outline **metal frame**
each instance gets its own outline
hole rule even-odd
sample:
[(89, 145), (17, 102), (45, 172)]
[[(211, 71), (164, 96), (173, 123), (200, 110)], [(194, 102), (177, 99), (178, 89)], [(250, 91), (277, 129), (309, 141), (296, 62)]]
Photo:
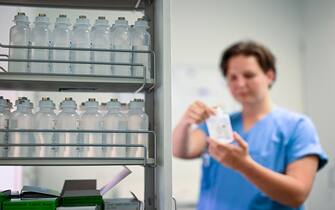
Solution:
[[(90, 65), (94, 64), (98, 65), (121, 66), (132, 66), (142, 67), (143, 71), (142, 70), (143, 77), (121, 76), (99, 75), (92, 75), (70, 74), (56, 74), (52, 73), (44, 74), (39, 74), (27, 72), (28, 73), (20, 73), (24, 75), (24, 80), (26, 80), (29, 82), (32, 80), (36, 80), (36, 78), (31, 78), (30, 76), (36, 76), (41, 75), (40, 80), (47, 82), (52, 81), (52, 75), (53, 76), (57, 75), (62, 77), (62, 81), (53, 81), (54, 82), (62, 82), (55, 85), (57, 86), (62, 85), (67, 86), (68, 84), (62, 84), (63, 77), (65, 77), (76, 76), (71, 79), (76, 80), (78, 76), (83, 76), (88, 78), (89, 81), (92, 77), (97, 79), (98, 77), (108, 79), (108, 84), (119, 83), (119, 79), (123, 79), (122, 83), (126, 85), (133, 85), (134, 81), (142, 79), (142, 83), (140, 87), (133, 92), (137, 93), (142, 91), (146, 88), (151, 91), (154, 89), (156, 79), (155, 72), (149, 74), (153, 77), (153, 81), (147, 78), (147, 70), (144, 64), (125, 63), (105, 62), (79, 61), (59, 60), (47, 60), (31, 59), (29, 58), (30, 50), (35, 49), (44, 49), (50, 51), (54, 50), (75, 51), (98, 52), (111, 52), (130, 53), (134, 54), (139, 53), (146, 54), (150, 54), (152, 59), (152, 66), (155, 66), (155, 62), (156, 56), (153, 50), (146, 51), (140, 50), (131, 50), (113, 49), (91, 48), (78, 48), (62, 47), (40, 46), (35, 46), (27, 45), (29, 46), (15, 45), (5, 45), (0, 43), (0, 48), (13, 49), (28, 49), (27, 58), (25, 59), (14, 59), (8, 58), (9, 56), (4, 54), (0, 54), (0, 59), (0, 61), (11, 62), (43, 63), (57, 63), (80, 64), (85, 64)], [(15, 86), (17, 86), (17, 80), (15, 75), (21, 75), (14, 72), (8, 72), (7, 79), (4, 76), (0, 77), (0, 81), (4, 79), (2, 88), (7, 89), (13, 86), (10, 81), (14, 82)], [(80, 91), (84, 90), (89, 91), (91, 88), (91, 91), (97, 91), (97, 87), (87, 88), (87, 84), (79, 84), (79, 87), (75, 87)], [(24, 84), (24, 89), (27, 90), (26, 87), (37, 88), (37, 90), (41, 90), (41, 87), (38, 83), (38, 88), (33, 85), (29, 84), (29, 85)], [(71, 87), (75, 81), (70, 81)], [(48, 91), (52, 85), (43, 87), (47, 87)], [(150, 87), (147, 87), (148, 82), (151, 83)], [(68, 91), (69, 87), (64, 89)], [(27, 80), (27, 77), (30, 78), (32, 79)], [(45, 77), (49, 77), (46, 81)], [(51, 90), (55, 90), (52, 87)], [(7, 57), (5, 58), (1, 58), (2, 57)]]
[[(71, 160), (75, 163), (79, 165), (90, 165), (94, 164), (99, 165), (106, 165), (106, 161), (110, 160), (109, 164), (114, 165), (120, 164), (141, 165), (145, 166), (149, 163), (150, 166), (155, 166), (156, 152), (155, 150), (153, 154), (148, 154), (148, 150), (147, 146), (139, 144), (79, 144), (81, 143), (73, 144), (60, 144), (52, 143), (40, 144), (42, 143), (32, 144), (23, 143), (21, 144), (15, 144), (7, 143), (10, 142), (10, 134), (13, 133), (79, 133), (99, 133), (103, 134), (112, 133), (122, 133), (126, 134), (137, 133), (143, 133), (148, 134), (154, 138), (149, 138), (150, 140), (157, 141), (155, 131), (129, 130), (82, 130), (78, 129), (74, 130), (58, 129), (59, 130), (49, 129), (0, 129), (0, 133), (5, 134), (4, 143), (0, 143), (0, 148), (3, 147), (7, 148), (10, 147), (113, 147), (136, 148), (143, 148), (144, 153), (143, 157), (0, 157), (0, 164), (11, 164), (11, 161), (17, 160), (25, 163), (25, 165), (33, 165), (38, 166), (41, 164), (38, 162), (33, 162), (37, 160), (39, 161), (41, 160), (45, 161), (50, 160), (52, 165), (70, 165), (66, 160)], [(86, 163), (87, 162), (80, 163), (81, 160), (88, 160), (92, 162)], [(99, 164), (99, 160), (105, 161), (105, 162)], [(112, 161), (118, 161), (117, 164)]]
[(119, 10), (143, 10), (148, 5), (152, 4), (154, 0), (110, 0), (112, 1), (104, 0), (97, 0), (93, 1), (89, 0), (70, 0), (72, 1), (64, 0), (56, 0), (58, 1), (52, 0), (0, 0), (0, 4), (4, 5), (19, 6), (43, 7), (68, 8), (88, 9)]

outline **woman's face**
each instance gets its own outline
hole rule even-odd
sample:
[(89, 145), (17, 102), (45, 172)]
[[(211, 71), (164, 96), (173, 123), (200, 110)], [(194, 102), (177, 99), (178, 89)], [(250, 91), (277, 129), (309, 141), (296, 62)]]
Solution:
[(256, 104), (264, 100), (264, 98), (268, 96), (269, 92), (269, 87), (274, 79), (274, 71), (269, 71), (266, 73), (263, 72), (255, 57), (253, 56), (238, 55), (231, 58), (228, 62), (227, 80), (229, 88), (234, 98), (243, 105)]

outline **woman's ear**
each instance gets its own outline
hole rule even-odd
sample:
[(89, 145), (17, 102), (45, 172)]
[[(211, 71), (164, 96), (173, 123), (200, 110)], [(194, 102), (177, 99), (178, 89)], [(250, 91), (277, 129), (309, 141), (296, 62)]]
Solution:
[(266, 73), (266, 75), (269, 81), (269, 84), (271, 87), (276, 78), (276, 76), (273, 70), (271, 69), (269, 69)]

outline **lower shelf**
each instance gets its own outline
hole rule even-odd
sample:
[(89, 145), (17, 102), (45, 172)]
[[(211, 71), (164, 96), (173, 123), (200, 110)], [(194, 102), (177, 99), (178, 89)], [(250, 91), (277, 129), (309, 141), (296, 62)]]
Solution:
[(155, 166), (155, 160), (152, 158), (145, 159), (143, 158), (29, 158), (23, 157), (21, 158), (8, 157), (4, 158), (0, 158), (0, 165), (7, 166), (11, 165), (12, 166), (86, 166), (109, 165), (128, 165), (149, 166)]

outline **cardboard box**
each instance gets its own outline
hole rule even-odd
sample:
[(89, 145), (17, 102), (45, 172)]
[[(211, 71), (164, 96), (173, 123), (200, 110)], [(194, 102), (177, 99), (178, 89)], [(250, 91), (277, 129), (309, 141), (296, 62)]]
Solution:
[(141, 201), (136, 197), (134, 193), (131, 192), (131, 193), (133, 197), (131, 198), (120, 198), (108, 199), (104, 199), (105, 206), (105, 210), (138, 210), (142, 209), (141, 206), (143, 205)]
[(54, 190), (46, 188), (43, 188), (35, 186), (24, 186), (21, 191), (20, 197), (21, 199), (25, 199), (48, 198), (58, 198), (60, 195), (60, 193)]

